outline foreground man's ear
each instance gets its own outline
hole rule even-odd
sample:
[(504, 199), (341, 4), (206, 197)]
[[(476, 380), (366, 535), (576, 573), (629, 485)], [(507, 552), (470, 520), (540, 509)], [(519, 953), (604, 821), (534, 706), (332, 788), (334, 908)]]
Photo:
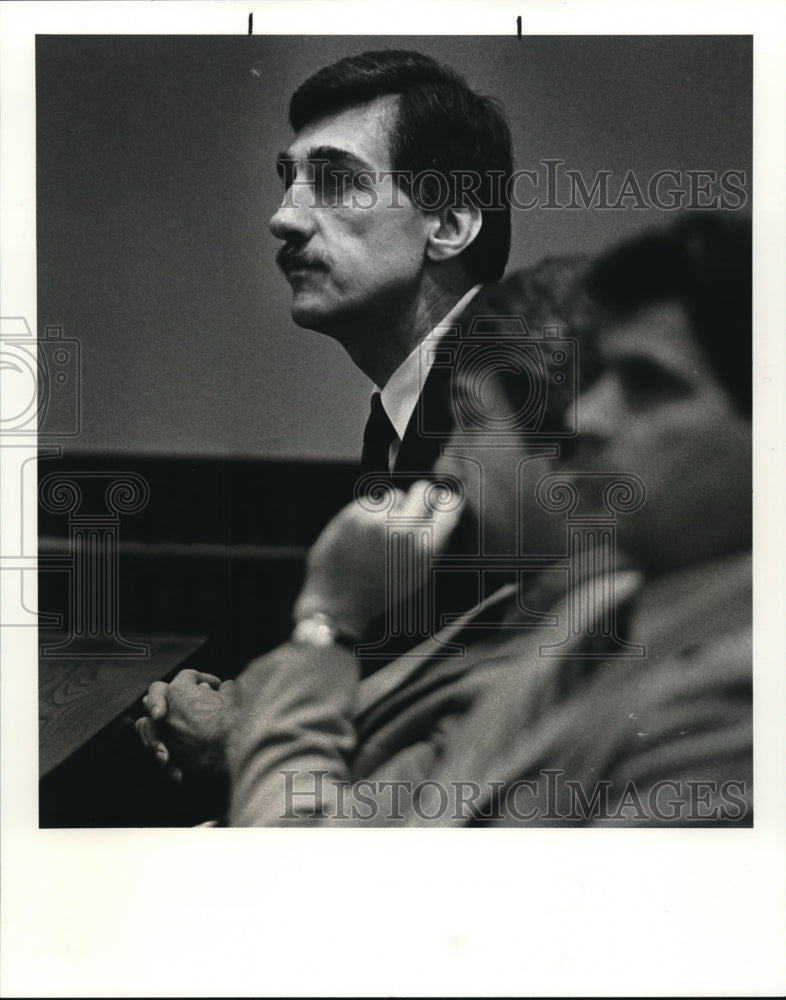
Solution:
[(458, 207), (444, 207), (430, 214), (432, 224), (426, 248), (427, 257), (434, 262), (440, 262), (448, 260), (459, 255), (474, 241), (481, 229), (482, 219), (480, 208), (474, 205)]

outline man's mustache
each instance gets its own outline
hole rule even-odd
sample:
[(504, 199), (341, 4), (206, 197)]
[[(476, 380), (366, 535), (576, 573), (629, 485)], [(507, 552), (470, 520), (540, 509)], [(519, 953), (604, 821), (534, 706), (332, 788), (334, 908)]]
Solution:
[(286, 244), (279, 249), (276, 255), (276, 263), (280, 270), (286, 275), (293, 271), (307, 268), (326, 269), (328, 264), (322, 254), (304, 252), (302, 248)]

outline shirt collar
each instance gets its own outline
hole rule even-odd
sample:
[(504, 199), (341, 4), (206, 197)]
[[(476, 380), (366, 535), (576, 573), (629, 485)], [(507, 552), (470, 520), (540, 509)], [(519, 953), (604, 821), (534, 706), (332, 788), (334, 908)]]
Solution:
[(381, 392), (381, 402), (396, 432), (400, 442), (403, 438), (422, 391), (423, 385), (433, 364), (434, 356), (433, 350), (423, 350), (425, 346), (432, 347), (453, 323), (482, 288), (482, 284), (477, 284), (466, 293), (414, 349), (392, 375)]

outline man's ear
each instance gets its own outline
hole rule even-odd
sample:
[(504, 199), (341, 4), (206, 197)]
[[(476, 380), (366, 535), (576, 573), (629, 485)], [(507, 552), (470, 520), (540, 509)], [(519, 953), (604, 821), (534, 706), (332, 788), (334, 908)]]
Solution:
[(475, 204), (459, 207), (445, 207), (430, 213), (433, 221), (429, 234), (426, 249), (427, 257), (434, 262), (446, 261), (461, 254), (476, 238), (481, 228), (482, 218), (480, 209)]

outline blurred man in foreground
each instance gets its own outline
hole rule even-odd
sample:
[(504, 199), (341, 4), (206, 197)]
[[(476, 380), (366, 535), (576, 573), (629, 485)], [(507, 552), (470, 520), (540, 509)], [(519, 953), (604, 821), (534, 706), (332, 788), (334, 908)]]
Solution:
[[(620, 601), (618, 616), (625, 640), (644, 649), (644, 658), (589, 659), (579, 671), (567, 660), (551, 673), (547, 690), (527, 664), (512, 665), (478, 709), (454, 756), (432, 776), (438, 783), (487, 774), (505, 784), (477, 795), (475, 821), (515, 823), (750, 824), (752, 820), (751, 313), (751, 235), (749, 224), (705, 215), (639, 239), (610, 253), (596, 265), (587, 284), (601, 315), (597, 344), (600, 373), (579, 398), (581, 433), (572, 465), (574, 483), (580, 492), (599, 475), (634, 471), (646, 486), (646, 500), (638, 510), (618, 517), (617, 538), (644, 573), (640, 588)], [(442, 814), (437, 822), (468, 821)]]
[[(351, 644), (361, 638), (373, 603), (374, 551), (382, 568), (386, 554), (376, 525), (350, 511), (330, 527), (313, 551), (293, 642), (253, 663), (240, 680), (241, 712), (230, 743), (233, 824), (321, 823), (359, 825), (474, 824), (686, 824), (751, 823), (752, 811), (751, 670), (751, 426), (750, 229), (746, 225), (703, 216), (617, 249), (596, 266), (588, 286), (602, 314), (597, 340), (601, 372), (578, 399), (583, 432), (572, 465), (573, 507), (585, 500), (584, 517), (598, 518), (598, 488), (607, 505), (615, 477), (634, 476), (642, 495), (614, 523), (620, 540), (640, 564), (642, 573), (623, 572), (607, 559), (595, 562), (595, 573), (573, 574), (572, 591), (555, 617), (564, 621), (576, 604), (589, 609), (582, 627), (556, 643), (546, 627), (517, 631), (516, 622), (531, 609), (536, 589), (498, 595), (458, 626), (471, 635), (459, 684), (450, 679), (451, 661), (426, 649), (422, 662), (400, 659), (360, 685)], [(422, 711), (436, 685), (444, 697), (439, 711)], [(476, 512), (505, 528), (494, 504)], [(493, 607), (491, 635), (481, 633), (488, 606)]]

